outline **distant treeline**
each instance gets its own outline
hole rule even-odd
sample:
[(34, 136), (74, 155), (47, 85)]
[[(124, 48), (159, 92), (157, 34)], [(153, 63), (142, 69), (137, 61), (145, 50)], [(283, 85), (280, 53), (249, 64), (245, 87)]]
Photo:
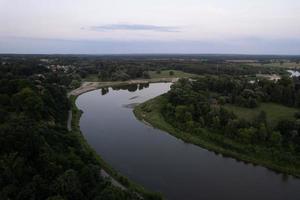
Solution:
[[(16, 66), (20, 67), (24, 63), (31, 63), (31, 66), (41, 67), (42, 66), (48, 67), (57, 65), (70, 67), (67, 72), (62, 84), (73, 87), (78, 86), (79, 82), (74, 82), (74, 80), (79, 81), (85, 78), (89, 75), (96, 75), (99, 81), (111, 81), (147, 78), (150, 78), (148, 71), (167, 70), (180, 70), (185, 72), (197, 74), (220, 75), (224, 74), (240, 76), (243, 75), (254, 75), (259, 73), (268, 74), (286, 74), (285, 70), (279, 67), (253, 66), (246, 62), (244, 63), (228, 62), (228, 60), (241, 59), (257, 59), (257, 62), (262, 63), (270, 62), (271, 59), (287, 59), (290, 61), (299, 61), (297, 56), (261, 56), (227, 55), (137, 55), (103, 56), (73, 55), (67, 55), (63, 56), (57, 55), (1, 55), (0, 59), (3, 66)], [(57, 76), (61, 76), (61, 73), (57, 73)]]

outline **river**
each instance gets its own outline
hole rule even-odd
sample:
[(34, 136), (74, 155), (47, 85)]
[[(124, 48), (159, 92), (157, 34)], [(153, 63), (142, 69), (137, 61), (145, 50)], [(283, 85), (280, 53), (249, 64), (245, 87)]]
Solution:
[(102, 90), (91, 91), (81, 95), (77, 98), (76, 105), (84, 112), (80, 120), (81, 131), (88, 142), (104, 160), (108, 163), (116, 170), (130, 179), (150, 190), (160, 192), (168, 199), (175, 200), (194, 200), (219, 199), (242, 200), (264, 199), (279, 200), (300, 199), (300, 180), (286, 175), (278, 174), (263, 167), (243, 163), (231, 158), (221, 156), (195, 145), (186, 143), (176, 138), (169, 134), (149, 126), (137, 120), (132, 111), (132, 105), (145, 101), (168, 91), (170, 87), (170, 83), (154, 83), (144, 87), (131, 86), (128, 88), (109, 88)]

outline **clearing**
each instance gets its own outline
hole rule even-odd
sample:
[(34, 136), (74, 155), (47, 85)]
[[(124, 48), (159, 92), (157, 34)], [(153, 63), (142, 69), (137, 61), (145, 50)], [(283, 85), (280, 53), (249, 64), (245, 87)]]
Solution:
[(236, 114), (239, 118), (242, 118), (248, 121), (248, 120), (252, 120), (257, 116), (258, 116), (261, 111), (265, 111), (266, 115), (267, 115), (267, 119), (271, 124), (276, 125), (278, 121), (282, 120), (283, 119), (293, 119), (296, 112), (299, 111), (298, 109), (281, 105), (274, 103), (261, 103), (259, 107), (255, 108), (247, 108), (234, 105), (230, 104), (226, 104), (224, 107), (229, 110), (234, 112), (232, 113)]

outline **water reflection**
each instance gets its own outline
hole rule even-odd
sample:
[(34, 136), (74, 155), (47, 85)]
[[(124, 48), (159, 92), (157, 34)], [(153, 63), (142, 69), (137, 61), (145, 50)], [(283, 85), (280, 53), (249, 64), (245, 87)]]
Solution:
[(150, 190), (161, 192), (167, 199), (176, 200), (221, 199), (239, 200), (268, 199), (276, 200), (289, 199), (299, 199), (300, 195), (300, 179), (276, 173), (265, 168), (223, 156), (194, 145), (185, 143), (169, 134), (146, 125), (135, 118), (131, 108), (140, 103), (166, 92), (170, 89), (170, 84), (162, 84), (150, 84), (149, 88), (131, 92), (125, 87), (119, 88), (120, 91), (115, 91), (110, 88), (108, 93), (105, 89), (106, 95), (102, 96), (98, 90), (89, 92), (79, 96), (75, 103), (79, 109), (83, 110), (83, 114), (80, 120), (80, 128), (84, 136), (97, 153), (117, 171)]
[[(138, 84), (123, 84), (115, 86), (111, 86), (112, 90), (116, 91), (123, 90), (131, 92), (136, 92), (138, 90), (142, 90), (149, 87), (149, 83), (140, 83)], [(109, 93), (109, 88), (107, 87), (101, 89), (101, 93), (103, 96)], [(137, 98), (136, 96), (135, 98)], [(132, 99), (134, 99), (133, 97)]]
[(107, 87), (103, 88), (102, 87), (101, 92), (102, 96), (107, 95), (105, 94), (109, 93), (109, 88)]

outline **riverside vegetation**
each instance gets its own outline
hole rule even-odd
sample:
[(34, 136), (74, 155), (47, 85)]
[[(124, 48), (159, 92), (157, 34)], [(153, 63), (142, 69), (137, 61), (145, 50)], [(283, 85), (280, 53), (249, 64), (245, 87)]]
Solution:
[(134, 111), (137, 117), (150, 123), (154, 126), (164, 130), (187, 142), (193, 143), (203, 147), (235, 158), (254, 163), (263, 165), (274, 170), (294, 175), (300, 177), (300, 113), (298, 108), (300, 107), (300, 92), (298, 82), (287, 77), (283, 77), (279, 82), (264, 80), (250, 82), (242, 78), (235, 78), (231, 76), (216, 77), (208, 76), (191, 80), (187, 79), (181, 79), (173, 85), (168, 93), (148, 101), (136, 107)]
[[(273, 74), (285, 74), (286, 70), (281, 67), (261, 66), (253, 66), (248, 63), (239, 63), (227, 61), (237, 59), (254, 59), (261, 63), (273, 60), (289, 60), (293, 62), (299, 61), (299, 57), (249, 56), (202, 56), (198, 55), (134, 56), (118, 56), (48, 55), (0, 55), (0, 199), (73, 199), (138, 199), (142, 197), (135, 192), (140, 193), (144, 199), (160, 199), (160, 196), (146, 192), (125, 178), (120, 177), (102, 161), (86, 143), (79, 130), (78, 123), (80, 114), (74, 104), (74, 97), (68, 98), (67, 92), (80, 86), (83, 81), (120, 81), (136, 79), (147, 79), (155, 77), (188, 77), (191, 73), (199, 75), (213, 75), (226, 74), (232, 76), (254, 76), (258, 73)], [(196, 90), (195, 83), (188, 81), (184, 84), (176, 84), (169, 94), (158, 98), (159, 103), (152, 106), (145, 106), (147, 116), (158, 116), (164, 124), (166, 129), (172, 129), (178, 136), (215, 150), (231, 155), (239, 153), (236, 157), (252, 161), (254, 157), (261, 163), (263, 161), (277, 169), (299, 175), (299, 143), (298, 120), (292, 115), (298, 106), (298, 97), (294, 83), (289, 80), (276, 84), (275, 95), (271, 100), (269, 94), (273, 89), (274, 83), (267, 83), (272, 87), (265, 91), (268, 95), (264, 99), (254, 90), (255, 97), (251, 91), (246, 91), (233, 101), (230, 96), (211, 88), (209, 92), (202, 88)], [(244, 111), (239, 112), (241, 107), (266, 107), (259, 101), (267, 103), (271, 101), (290, 106), (275, 105), (285, 111), (288, 121), (276, 123), (269, 117), (268, 109), (264, 109), (267, 114), (261, 114), (264, 123), (246, 122), (242, 120)], [(190, 110), (196, 105), (189, 102), (195, 96), (202, 96), (200, 90), (206, 91), (204, 98), (208, 110), (200, 113), (196, 110)], [(110, 182), (99, 175), (102, 167), (129, 189), (123, 190), (113, 186)], [(67, 131), (67, 117), (69, 109), (73, 109), (72, 132)], [(179, 96), (188, 94), (188, 99), (176, 102), (170, 99), (178, 98), (172, 92), (173, 90)], [(218, 132), (217, 127), (231, 127), (232, 131)], [(224, 122), (220, 112), (230, 113), (228, 120)], [(263, 139), (254, 139), (258, 131), (263, 133)], [(163, 115), (159, 112), (160, 108), (167, 112)], [(211, 80), (207, 86), (219, 79)], [(245, 83), (240, 80), (234, 80), (238, 83)], [(240, 126), (240, 122), (244, 122), (245, 126)], [(234, 113), (225, 110), (225, 108), (233, 111)], [(187, 130), (182, 135), (181, 130)], [(212, 99), (217, 103), (211, 104)], [(227, 102), (223, 107), (222, 102)], [(251, 97), (247, 97), (248, 92)]]
[[(78, 127), (80, 113), (76, 108), (74, 104), (74, 96), (71, 100), (67, 98), (67, 92), (64, 78), (64, 74), (54, 73), (45, 67), (36, 65), (30, 62), (16, 63), (12, 64), (1, 65), (0, 72), (0, 144), (1, 148), (0, 155), (0, 199), (18, 199), (22, 200), (31, 199), (40, 199), (57, 200), (70, 199), (74, 200), (103, 199), (161, 199), (160, 196), (143, 191), (138, 194), (142, 189), (135, 186), (125, 178), (119, 177), (119, 180), (129, 189), (123, 190), (111, 184), (111, 182), (100, 175), (101, 167), (112, 173), (87, 144), (83, 138)], [(73, 109), (72, 132), (67, 131), (67, 115), (69, 109)]]

